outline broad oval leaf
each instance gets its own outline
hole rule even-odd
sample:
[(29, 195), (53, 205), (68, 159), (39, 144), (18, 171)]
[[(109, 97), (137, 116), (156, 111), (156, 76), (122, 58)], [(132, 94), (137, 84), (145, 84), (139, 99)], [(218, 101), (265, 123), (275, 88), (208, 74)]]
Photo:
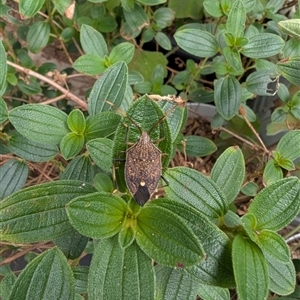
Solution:
[(80, 39), (82, 47), (86, 54), (91, 54), (104, 58), (105, 55), (108, 55), (108, 51), (106, 43), (104, 38), (102, 34), (89, 25), (83, 24), (80, 29)]
[(291, 222), (298, 213), (300, 209), (300, 183), (298, 178), (294, 177), (289, 177), (277, 181), (265, 188), (255, 197), (248, 210), (249, 213), (253, 213), (256, 217), (258, 222), (256, 228), (257, 230), (264, 229), (268, 229), (276, 231), (279, 230)]
[(113, 154), (112, 150), (114, 144), (112, 140), (105, 138), (97, 138), (99, 139), (94, 139), (88, 142), (86, 145), (91, 157), (97, 166), (101, 168), (103, 170), (107, 172), (111, 172), (111, 170), (113, 163)]
[(82, 148), (84, 144), (84, 138), (83, 134), (77, 134), (73, 132), (71, 132), (69, 133), (63, 137), (60, 143), (60, 148), (62, 156), (67, 160), (68, 160), (72, 158), (78, 154)]
[(244, 159), (243, 154), (240, 148), (236, 147), (229, 147), (220, 155), (213, 167), (211, 173), (211, 178), (217, 185), (222, 191), (226, 197), (227, 203), (228, 205), (234, 201), (240, 190), (245, 176), (245, 163)]
[(201, 173), (195, 170), (184, 167), (176, 167), (167, 170), (164, 174), (169, 184), (165, 189), (168, 198), (174, 201), (187, 204), (195, 208), (210, 219), (216, 220), (217, 219), (225, 214), (227, 210), (227, 205), (225, 197), (216, 184)]
[(289, 263), (290, 259), (290, 252), (288, 247), (285, 241), (280, 235), (273, 231), (269, 230), (261, 230), (257, 236), (257, 243), (263, 252), (282, 263)]
[(61, 140), (69, 131), (67, 125), (67, 114), (57, 108), (50, 106), (38, 104), (28, 104), (26, 105), (19, 106), (13, 109), (9, 113), (9, 121), (13, 124), (17, 131), (27, 138), (34, 141), (47, 144), (54, 145), (58, 144)]
[[(7, 70), (6, 55), (4, 47), (1, 41), (0, 44), (0, 97), (5, 92), (6, 84)], [(0, 115), (4, 114), (4, 112), (2, 110), (2, 106), (4, 106), (1, 102), (0, 108), (1, 108), (1, 112)], [(3, 122), (2, 117), (0, 117), (0, 124)], [(2, 102), (2, 101), (4, 102), (2, 98), (0, 101)]]
[(121, 198), (110, 193), (98, 192), (88, 195), (75, 198), (74, 200), (67, 204), (66, 209), (71, 223), (77, 231), (86, 236), (94, 238), (104, 238), (112, 236), (119, 232), (123, 224), (123, 222), (127, 208), (126, 202)]
[(137, 243), (146, 254), (160, 264), (172, 267), (188, 267), (198, 263), (202, 260), (204, 255), (203, 250), (198, 238), (182, 219), (172, 212), (164, 208), (156, 206), (153, 201), (143, 207), (137, 217), (136, 234), (136, 239)]
[(18, 277), (14, 285), (8, 300), (13, 300), (17, 299), (21, 300), (32, 299), (68, 299), (73, 300), (75, 296), (75, 290), (74, 279), (71, 268), (62, 252), (56, 248), (52, 248), (39, 255), (28, 264)]
[[(5, 101), (0, 97), (0, 124), (4, 123), (7, 120), (8, 116), (8, 109)], [(1, 87), (0, 90), (1, 92)], [(1, 56), (1, 52), (0, 55)], [(1, 61), (0, 62), (1, 65)], [(5, 68), (4, 69), (5, 71)], [(1, 58), (0, 59), (1, 60)]]
[(263, 177), (263, 181), (266, 186), (268, 186), (272, 184), (278, 180), (283, 178), (283, 171), (277, 164), (274, 159), (270, 159), (267, 163), (264, 170)]
[(27, 243), (51, 240), (65, 235), (71, 232), (73, 228), (69, 222), (65, 209), (65, 205), (74, 198), (88, 193), (95, 192), (94, 188), (88, 184), (77, 181), (62, 180), (33, 186), (16, 192), (2, 200), (0, 214), (0, 233), (3, 240), (19, 243)]
[(285, 20), (278, 22), (278, 27), (285, 33), (289, 34), (289, 35), (298, 39), (300, 38), (300, 20), (296, 18), (294, 19)]
[(156, 274), (156, 282), (157, 280), (156, 289), (156, 300), (164, 300), (169, 299), (167, 300), (186, 299), (196, 299), (198, 286), (199, 284), (197, 280), (190, 274), (186, 270), (182, 269), (175, 268), (171, 268), (164, 266), (157, 265), (155, 268)]
[(269, 274), (270, 280), (270, 285), (269, 289), (273, 292), (280, 295), (288, 295), (292, 293), (295, 289), (296, 281), (295, 267), (293, 263), (290, 258), (289, 263), (284, 263), (280, 262), (276, 259), (270, 256), (265, 254), (266, 259), (268, 267)]
[[(128, 81), (128, 68), (124, 62), (118, 62), (107, 69), (98, 80), (97, 80), (92, 89), (89, 97), (88, 108), (89, 114), (92, 116), (103, 111), (113, 110), (115, 106), (119, 107), (124, 97)], [(110, 104), (106, 101), (113, 103), (114, 107)]]
[(237, 287), (237, 292), (239, 296), (239, 299), (266, 299), (268, 294), (269, 282), (269, 277), (267, 265), (266, 261), (263, 254), (260, 249), (255, 243), (248, 239), (245, 239), (240, 233), (234, 238), (233, 243), (232, 256), (234, 273)]
[(229, 12), (228, 17), (226, 24), (226, 27), (227, 31), (233, 34), (235, 38), (241, 37), (243, 34), (245, 26), (246, 18), (246, 10), (242, 0), (236, 0), (232, 5)]
[(217, 146), (214, 143), (214, 142), (207, 138), (200, 136), (190, 135), (192, 136), (185, 136), (184, 138), (186, 145), (184, 149), (183, 150), (188, 156), (201, 157), (209, 155), (213, 153), (217, 150)]
[(50, 36), (50, 26), (48, 22), (38, 21), (34, 23), (33, 23), (30, 28), (27, 35), (27, 39), (28, 47), (31, 52), (36, 53), (40, 52), (47, 44), (49, 40)]
[(276, 80), (276, 75), (274, 75), (271, 71), (267, 70), (260, 70), (252, 73), (247, 77), (246, 82), (246, 88), (251, 92), (255, 94), (265, 96), (270, 96), (277, 92), (268, 86)]
[(111, 137), (114, 133), (121, 119), (121, 116), (113, 112), (109, 111), (105, 111), (95, 115), (88, 118), (86, 124), (85, 136), (87, 140), (92, 140), (98, 138), (104, 138)]
[(189, 53), (199, 57), (210, 57), (215, 55), (218, 51), (218, 46), (217, 42), (215, 38), (212, 34), (208, 32), (203, 30), (190, 28), (179, 30), (175, 33), (174, 37), (176, 41), (181, 48)]
[(280, 140), (276, 148), (276, 150), (280, 155), (283, 158), (288, 159), (292, 161), (300, 157), (300, 146), (299, 148), (300, 142), (300, 130), (294, 130), (287, 132)]
[(123, 42), (114, 47), (109, 56), (109, 62), (112, 64), (123, 61), (127, 64), (129, 64), (133, 57), (135, 48), (133, 44), (127, 42)]
[(44, 4), (45, 0), (20, 0), (19, 3), (19, 9), (21, 14), (28, 18), (33, 17), (41, 8)]
[(72, 268), (75, 280), (75, 292), (79, 294), (87, 293), (88, 278), (89, 268), (88, 266), (77, 266), (74, 268)]
[(27, 179), (29, 171), (29, 169), (25, 162), (16, 160), (17, 159), (10, 159), (0, 167), (0, 180), (1, 184), (0, 195), (0, 199), (2, 199), (19, 190), (23, 187)]
[(77, 180), (85, 182), (92, 183), (94, 176), (94, 171), (92, 163), (89, 157), (84, 154), (83, 155), (76, 157), (69, 162), (69, 163), (60, 175), (60, 179), (68, 179)]
[(248, 44), (247, 44), (243, 47), (242, 48), (242, 54), (248, 57), (256, 59), (260, 58), (264, 58), (273, 56), (279, 53), (282, 49), (285, 43), (283, 39), (279, 36), (274, 34), (268, 33), (260, 33), (249, 38)]
[(16, 130), (11, 136), (8, 143), (8, 147), (11, 152), (20, 157), (29, 161), (38, 162), (44, 162), (50, 160), (58, 154), (58, 146), (54, 145), (45, 144), (36, 142), (27, 138), (20, 134)]
[(198, 297), (199, 295), (202, 299), (221, 300), (229, 300), (231, 299), (230, 294), (228, 289), (223, 288), (216, 286), (202, 284), (200, 283), (198, 287)]
[(155, 36), (155, 39), (159, 45), (161, 47), (166, 50), (170, 50), (172, 49), (172, 45), (170, 40), (168, 36), (165, 33), (161, 32), (157, 32)]
[(293, 56), (286, 59), (278, 62), (277, 65), (278, 69), (282, 76), (286, 78), (288, 81), (297, 86), (300, 86), (300, 79), (299, 75), (300, 63), (300, 55), (296, 56)]
[(236, 78), (232, 76), (224, 77), (214, 81), (215, 93), (214, 98), (216, 106), (218, 112), (225, 120), (229, 120), (235, 116), (238, 112), (241, 102), (241, 96), (242, 92), (240, 84)]
[(105, 71), (107, 68), (106, 62), (104, 58), (99, 57), (98, 55), (92, 54), (85, 54), (81, 56), (74, 62), (73, 67), (79, 72), (81, 72), (90, 75), (98, 75)]
[(112, 238), (106, 239), (100, 241), (95, 250), (93, 256), (88, 277), (88, 291), (89, 299), (94, 300), (119, 299), (146, 300), (155, 299), (155, 276), (151, 258), (150, 258), (139, 248), (135, 242), (125, 249), (122, 249), (119, 244), (116, 236)]
[(77, 109), (76, 109), (72, 111), (71, 111), (67, 119), (67, 123), (70, 130), (75, 133), (82, 133), (85, 131), (86, 125), (86, 121), (84, 115), (81, 110)]
[(185, 204), (173, 202), (168, 199), (161, 198), (153, 201), (153, 205), (165, 208), (182, 218), (187, 225), (191, 228), (199, 239), (205, 252), (205, 259), (195, 266), (186, 270), (197, 278), (198, 282), (210, 285), (226, 287), (230, 287), (234, 285), (234, 281), (231, 258), (231, 242), (224, 232), (221, 231), (217, 226), (212, 223), (198, 211)]
[(130, 30), (133, 35), (131, 36), (133, 36), (139, 33), (142, 28), (148, 25), (149, 25), (149, 18), (148, 16), (142, 7), (136, 3), (134, 5), (134, 9), (130, 10), (131, 11), (124, 10), (123, 12), (126, 23)]

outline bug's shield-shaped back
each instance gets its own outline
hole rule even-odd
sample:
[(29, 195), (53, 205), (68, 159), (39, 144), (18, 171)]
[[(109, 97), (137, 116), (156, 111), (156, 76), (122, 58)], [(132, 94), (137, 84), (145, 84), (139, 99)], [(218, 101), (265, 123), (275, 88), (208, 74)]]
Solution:
[(125, 179), (128, 187), (134, 198), (138, 204), (142, 206), (148, 201), (151, 196), (155, 191), (157, 187), (162, 173), (161, 156), (161, 152), (151, 141), (149, 136), (147, 132), (143, 132), (139, 141), (127, 150), (126, 156), (125, 171)]
[[(163, 112), (156, 102), (150, 99), (145, 95), (134, 102), (132, 106), (126, 111), (127, 116), (124, 116), (115, 133), (113, 155), (114, 158), (124, 159), (129, 156), (129, 162), (127, 159), (127, 166), (132, 166), (131, 160), (136, 159), (135, 156), (139, 151), (131, 150), (132, 145), (138, 143), (141, 137), (142, 132), (149, 133), (151, 143), (148, 143), (147, 151), (151, 153), (153, 159), (143, 161), (143, 165), (135, 166), (135, 172), (138, 172), (138, 169), (143, 168), (145, 173), (151, 163), (158, 164), (158, 156), (162, 158), (159, 159), (160, 166), (159, 167), (160, 171), (168, 166), (170, 160), (173, 152), (173, 145), (171, 137), (170, 130), (168, 123), (164, 116)], [(150, 196), (153, 192), (151, 187), (156, 184), (154, 190), (157, 186), (156, 182), (150, 183), (151, 177), (143, 179), (145, 183), (140, 184), (139, 186), (133, 187), (129, 187), (129, 180), (127, 180), (127, 187), (124, 174), (124, 163), (122, 163), (115, 169), (117, 185), (120, 191), (125, 192), (128, 186), (133, 196), (136, 192), (143, 203), (148, 192)], [(129, 167), (127, 171), (134, 172)], [(130, 182), (135, 179), (135, 177), (131, 177)], [(157, 181), (160, 178), (155, 177)], [(144, 175), (149, 175), (150, 172)]]

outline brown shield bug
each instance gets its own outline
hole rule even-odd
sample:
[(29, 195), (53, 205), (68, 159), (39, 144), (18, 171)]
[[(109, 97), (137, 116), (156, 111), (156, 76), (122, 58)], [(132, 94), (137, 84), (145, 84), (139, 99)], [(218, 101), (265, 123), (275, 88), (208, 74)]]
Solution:
[[(123, 112), (123, 118), (116, 131), (114, 142), (115, 142), (113, 152), (115, 157), (120, 157), (120, 153), (125, 153), (125, 162), (124, 169), (120, 168), (116, 169), (116, 178), (119, 189), (122, 190), (122, 182), (125, 182), (128, 189), (137, 203), (142, 206), (148, 201), (157, 188), (162, 175), (162, 169), (167, 167), (173, 151), (173, 140), (166, 117), (175, 109), (174, 103), (171, 109), (164, 113), (159, 105), (154, 101), (145, 96), (143, 96), (132, 104), (125, 116)], [(124, 143), (124, 136), (128, 137)]]

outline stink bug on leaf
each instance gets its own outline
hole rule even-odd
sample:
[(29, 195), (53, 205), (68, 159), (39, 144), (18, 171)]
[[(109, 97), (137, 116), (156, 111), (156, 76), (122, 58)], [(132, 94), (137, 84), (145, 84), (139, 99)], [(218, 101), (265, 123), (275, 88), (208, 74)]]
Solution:
[[(127, 187), (137, 203), (142, 206), (147, 202), (155, 191), (158, 185), (162, 174), (162, 170), (167, 167), (172, 156), (174, 139), (172, 137), (166, 115), (158, 103), (152, 100), (148, 96), (144, 96), (135, 101), (124, 116), (115, 133), (113, 154), (115, 158), (125, 159), (125, 164), (120, 166), (115, 170), (117, 183), (119, 190), (124, 191)], [(179, 110), (182, 116), (183, 110)], [(123, 137), (127, 137), (125, 143)]]

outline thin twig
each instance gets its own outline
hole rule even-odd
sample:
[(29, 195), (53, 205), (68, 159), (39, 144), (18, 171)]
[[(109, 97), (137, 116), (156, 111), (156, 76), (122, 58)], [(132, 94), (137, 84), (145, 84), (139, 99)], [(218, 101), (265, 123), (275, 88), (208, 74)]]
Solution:
[(37, 78), (49, 84), (54, 87), (58, 90), (62, 92), (65, 96), (65, 98), (67, 98), (73, 101), (83, 109), (86, 110), (87, 108), (87, 103), (69, 91), (52, 80), (36, 72), (29, 69), (23, 67), (12, 62), (8, 61), (7, 60), (7, 64), (13, 67), (18, 70), (23, 72), (29, 75)]

